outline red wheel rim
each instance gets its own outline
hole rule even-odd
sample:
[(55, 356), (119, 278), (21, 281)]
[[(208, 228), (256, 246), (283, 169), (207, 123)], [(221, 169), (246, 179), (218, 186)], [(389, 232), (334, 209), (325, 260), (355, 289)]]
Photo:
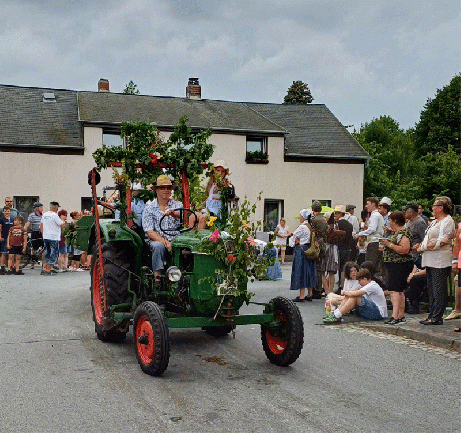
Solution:
[(287, 342), (279, 338), (274, 336), (267, 329), (266, 334), (266, 340), (269, 348), (271, 352), (277, 355), (279, 355), (283, 353), (286, 348), (287, 344)]
[(101, 299), (101, 288), (99, 272), (98, 265), (96, 261), (93, 271), (93, 306), (96, 320), (100, 325), (103, 314), (103, 309)]
[[(155, 344), (154, 339), (152, 326), (150, 322), (145, 315), (138, 319), (136, 327), (136, 338), (137, 350), (142, 362), (145, 364), (151, 363), (153, 359), (154, 349)], [(147, 334), (148, 340), (148, 344), (143, 344), (139, 342), (139, 338)]]

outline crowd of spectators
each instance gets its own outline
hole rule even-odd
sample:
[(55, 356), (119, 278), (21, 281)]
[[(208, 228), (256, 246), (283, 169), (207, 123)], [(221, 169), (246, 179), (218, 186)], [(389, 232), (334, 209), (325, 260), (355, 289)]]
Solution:
[[(66, 240), (63, 234), (63, 230), (68, 224), (72, 224), (82, 217), (82, 212), (74, 212), (70, 214), (72, 221), (68, 221), (68, 212), (63, 209), (59, 210), (60, 206), (56, 201), (49, 202), (49, 211), (43, 212), (43, 203), (35, 202), (31, 213), (24, 225), (24, 218), (13, 206), (13, 201), (11, 197), (5, 197), (5, 203), (0, 218), (0, 275), (23, 275), (20, 264), (22, 255), (28, 250), (28, 254), (36, 254), (43, 250), (41, 257), (41, 275), (50, 276), (60, 272), (76, 271), (81, 272), (89, 268), (90, 258), (86, 253), (66, 244)], [(69, 267), (69, 258), (71, 262)]]
[[(427, 297), (428, 317), (419, 322), (424, 325), (440, 325), (445, 320), (461, 318), (461, 295), (458, 283), (461, 257), (461, 221), (457, 227), (452, 216), (453, 206), (449, 197), (441, 196), (434, 200), (430, 220), (422, 214), (423, 208), (416, 203), (410, 202), (401, 210), (392, 210), (392, 201), (387, 196), (380, 199), (373, 197), (367, 198), (360, 222), (353, 221), (353, 206), (337, 205), (331, 215), (326, 213), (323, 217), (327, 224), (311, 224), (317, 236), (324, 244), (324, 254), (316, 261), (323, 281), (322, 290), (333, 310), (323, 319), (326, 324), (340, 321), (342, 316), (352, 310), (370, 321), (387, 318), (387, 309), (383, 308), (383, 299), (388, 296), (392, 305), (392, 316), (384, 322), (389, 326), (406, 322), (405, 314), (420, 314), (420, 302)], [(453, 310), (444, 318), (448, 302), (448, 285), (451, 280), (450, 273), (454, 273), (455, 303)], [(339, 242), (331, 243), (331, 232), (342, 232)], [(313, 202), (312, 210), (316, 213), (320, 208), (320, 203)], [(296, 303), (306, 300), (300, 296), (295, 298)], [(337, 289), (333, 289), (335, 280), (339, 281)]]

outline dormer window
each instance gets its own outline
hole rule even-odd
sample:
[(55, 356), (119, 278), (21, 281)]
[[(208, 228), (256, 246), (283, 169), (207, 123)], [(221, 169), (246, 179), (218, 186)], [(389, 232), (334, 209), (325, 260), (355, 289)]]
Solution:
[(43, 102), (45, 103), (56, 102), (56, 97), (54, 93), (55, 92), (45, 92), (47, 93), (43, 93)]

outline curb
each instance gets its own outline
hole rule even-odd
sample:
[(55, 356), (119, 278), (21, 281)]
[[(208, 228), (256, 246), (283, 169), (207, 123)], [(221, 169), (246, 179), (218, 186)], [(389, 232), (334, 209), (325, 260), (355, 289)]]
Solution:
[(354, 324), (365, 328), (384, 333), (405, 337), (435, 346), (443, 348), (461, 353), (461, 341), (457, 339), (452, 339), (448, 337), (443, 337), (431, 334), (414, 329), (410, 329), (397, 326), (390, 326), (375, 324), (371, 324), (360, 322)]

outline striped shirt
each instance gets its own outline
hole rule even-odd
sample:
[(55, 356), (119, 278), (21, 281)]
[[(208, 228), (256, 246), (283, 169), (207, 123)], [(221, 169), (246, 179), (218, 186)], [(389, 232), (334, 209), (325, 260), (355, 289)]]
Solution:
[(29, 215), (28, 220), (31, 224), (30, 227), (30, 231), (39, 231), (41, 222), (42, 220), (42, 215), (38, 215), (34, 212)]

